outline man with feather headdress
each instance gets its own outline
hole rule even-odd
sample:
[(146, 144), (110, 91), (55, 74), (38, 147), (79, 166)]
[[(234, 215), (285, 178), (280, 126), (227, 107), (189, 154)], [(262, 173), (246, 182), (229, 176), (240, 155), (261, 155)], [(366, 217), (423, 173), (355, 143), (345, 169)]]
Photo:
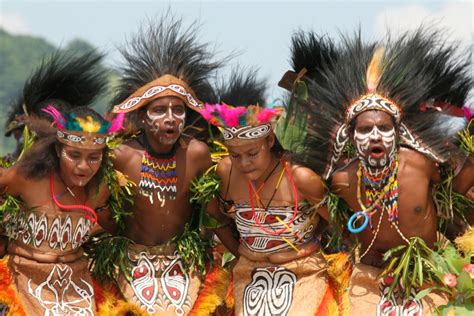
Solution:
[[(429, 256), (436, 241), (440, 211), (434, 201), (432, 187), (441, 181), (441, 166), (447, 166), (452, 172), (452, 189), (465, 195), (474, 182), (474, 164), (471, 156), (467, 158), (451, 145), (455, 135), (446, 123), (444, 109), (463, 106), (472, 83), (468, 75), (469, 60), (455, 57), (456, 47), (442, 42), (438, 33), (420, 29), (412, 33), (406, 33), (398, 39), (390, 39), (385, 46), (364, 43), (358, 33), (354, 38), (344, 37), (339, 45), (314, 45), (312, 55), (319, 63), (311, 60), (306, 68), (314, 73), (308, 73), (308, 98), (289, 111), (288, 122), (300, 113), (306, 113), (307, 130), (294, 159), (312, 167), (332, 183), (331, 189), (341, 198), (349, 210), (347, 228), (353, 238), (357, 236), (362, 248), (355, 261), (362, 262), (354, 266), (349, 288), (350, 314), (422, 313), (433, 309), (444, 301), (434, 293), (419, 300), (415, 288), (423, 283), (420, 257), (424, 250)], [(387, 266), (387, 259), (400, 270), (394, 276), (384, 273), (385, 277), (379, 282), (380, 267)], [(322, 43), (322, 39), (310, 33), (306, 43)], [(411, 249), (417, 249), (419, 261), (408, 256)], [(410, 264), (398, 261), (403, 254)], [(302, 60), (310, 55), (300, 54)], [(356, 159), (350, 160), (352, 151)], [(342, 207), (335, 211), (342, 214)]]
[[(220, 279), (216, 271), (206, 273), (206, 264), (209, 244), (202, 239), (195, 225), (199, 220), (198, 213), (193, 211), (190, 201), (191, 195), (190, 190), (191, 182), (211, 166), (210, 152), (206, 144), (183, 133), (187, 122), (193, 122), (193, 117), (200, 117), (196, 111), (202, 107), (202, 100), (209, 101), (213, 99), (213, 91), (210, 82), (213, 73), (222, 63), (214, 61), (207, 44), (198, 43), (196, 24), (184, 29), (181, 20), (164, 15), (159, 21), (143, 29), (129, 44), (129, 48), (122, 51), (126, 62), (112, 113), (127, 113), (128, 118), (140, 131), (137, 137), (127, 140), (114, 151), (114, 166), (136, 184), (134, 201), (128, 210), (133, 214), (125, 219), (124, 230), (115, 233), (122, 236), (122, 248), (109, 244), (115, 251), (121, 252), (115, 259), (115, 265), (121, 268), (116, 280), (125, 299), (150, 314), (161, 313), (173, 315), (187, 315), (199, 309), (213, 311), (222, 300), (218, 294), (208, 289), (209, 285), (225, 294), (225, 286), (219, 285)], [(213, 296), (213, 303), (208, 302), (203, 295)], [(100, 271), (101, 261), (97, 260), (95, 272)], [(200, 279), (206, 274), (205, 280)]]

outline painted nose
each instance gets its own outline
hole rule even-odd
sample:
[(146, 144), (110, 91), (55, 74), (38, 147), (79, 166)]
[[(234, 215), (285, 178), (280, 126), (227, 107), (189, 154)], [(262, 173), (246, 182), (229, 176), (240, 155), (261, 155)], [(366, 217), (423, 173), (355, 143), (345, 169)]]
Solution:
[(370, 137), (371, 140), (380, 140), (382, 135), (380, 133), (376, 127), (371, 134)]

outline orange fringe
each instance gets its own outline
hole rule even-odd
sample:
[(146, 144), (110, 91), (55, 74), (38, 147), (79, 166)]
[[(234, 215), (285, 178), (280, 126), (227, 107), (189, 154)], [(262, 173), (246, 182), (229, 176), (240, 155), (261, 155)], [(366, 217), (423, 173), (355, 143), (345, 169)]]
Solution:
[(339, 308), (339, 315), (345, 316), (349, 316), (349, 300), (348, 291), (351, 273), (352, 273), (352, 266), (349, 254), (340, 252), (342, 253), (338, 253), (327, 255), (323, 255), (328, 264), (327, 273), (329, 278), (329, 282), (333, 289)]
[(12, 280), (8, 269), (7, 262), (8, 258), (0, 259), (0, 303), (8, 306), (8, 311), (7, 315), (22, 316), (27, 316), (23, 308)]
[(204, 282), (203, 286), (199, 293), (199, 295), (189, 315), (190, 316), (203, 316), (212, 314), (218, 307), (224, 303), (230, 282), (230, 273), (217, 265), (212, 271), (207, 273)]
[(315, 314), (315, 316), (331, 316), (338, 315), (339, 311), (339, 308), (336, 297), (334, 293), (334, 289), (331, 285), (331, 283), (329, 283), (326, 289), (326, 291), (320, 304)]
[[(197, 299), (188, 316), (193, 316), (210, 315), (224, 302), (226, 293), (227, 293), (230, 281), (230, 272), (216, 266), (213, 270), (207, 273)], [(94, 282), (95, 297), (98, 311), (96, 315), (103, 316), (123, 316), (127, 315), (142, 316), (150, 315), (135, 304), (122, 299), (120, 293), (113, 284), (104, 285)]]
[(233, 276), (231, 272), (229, 284), (227, 291), (225, 299), (225, 306), (229, 309), (233, 309), (235, 304), (233, 290)]

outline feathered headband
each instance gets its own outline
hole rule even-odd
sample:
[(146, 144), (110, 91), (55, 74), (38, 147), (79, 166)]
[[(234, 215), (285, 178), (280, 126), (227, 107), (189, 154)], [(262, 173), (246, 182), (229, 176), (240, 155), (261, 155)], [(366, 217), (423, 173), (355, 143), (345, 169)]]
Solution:
[(246, 107), (242, 106), (235, 107), (225, 104), (215, 104), (213, 105), (207, 104), (199, 111), (204, 118), (211, 124), (218, 127), (222, 133), (225, 141), (236, 140), (252, 140), (267, 136), (273, 129), (272, 126), (272, 120), (280, 114), (281, 109), (277, 108), (264, 108), (257, 105), (251, 105)]
[(107, 134), (114, 133), (122, 129), (125, 114), (119, 114), (110, 122), (88, 114), (85, 118), (78, 117), (72, 113), (63, 116), (54, 106), (50, 105), (45, 108), (42, 111), (50, 115), (53, 119), (53, 123), (57, 129), (56, 136), (57, 140), (62, 143), (67, 145), (84, 149), (103, 149), (106, 145), (106, 138)]

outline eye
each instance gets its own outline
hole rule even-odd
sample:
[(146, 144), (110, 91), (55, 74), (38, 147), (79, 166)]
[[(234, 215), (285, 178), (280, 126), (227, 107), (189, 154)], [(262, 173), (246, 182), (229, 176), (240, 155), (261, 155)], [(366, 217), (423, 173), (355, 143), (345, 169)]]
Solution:
[(257, 151), (255, 152), (249, 153), (249, 157), (253, 158), (257, 156), (259, 153), (259, 151)]
[(372, 128), (373, 127), (365, 126), (361, 126), (363, 127), (359, 127), (357, 130), (359, 133), (366, 134), (370, 132), (371, 132)]
[(80, 154), (76, 153), (75, 152), (71, 153), (66, 152), (66, 155), (73, 159), (78, 159), (80, 158)]
[(391, 130), (392, 128), (392, 127), (387, 125), (383, 125), (378, 127), (380, 131), (387, 132)]
[(230, 158), (233, 160), (236, 160), (240, 158), (240, 155), (236, 154), (230, 154)]
[(172, 112), (173, 110), (173, 113), (177, 115), (181, 115), (185, 113), (185, 111), (184, 107), (178, 106), (180, 107), (173, 107)]
[(92, 156), (94, 157), (89, 157), (89, 161), (95, 163), (101, 161), (102, 157), (103, 156)]

